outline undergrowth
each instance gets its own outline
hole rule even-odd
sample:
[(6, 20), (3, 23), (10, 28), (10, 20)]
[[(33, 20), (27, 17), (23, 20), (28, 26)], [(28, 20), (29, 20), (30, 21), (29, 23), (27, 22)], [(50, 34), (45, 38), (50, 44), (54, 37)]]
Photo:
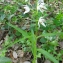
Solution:
[[(40, 56), (43, 55), (44, 55), (45, 59), (47, 59), (54, 63), (59, 63), (59, 61), (62, 61), (63, 50), (61, 48), (58, 53), (57, 50), (58, 50), (57, 47), (59, 47), (59, 41), (62, 41), (63, 39), (63, 12), (62, 3), (63, 1), (53, 0), (54, 1), (50, 0), (48, 1), (44, 0), (44, 2), (42, 2), (46, 5), (41, 9), (41, 8), (38, 2), (38, 0), (35, 1), (35, 0), (34, 1), (30, 0), (27, 2), (24, 1), (26, 0), (22, 1), (24, 0), (17, 0), (9, 1), (1, 0), (0, 3), (0, 30), (5, 31), (3, 30), (7, 30), (8, 31), (7, 35), (8, 33), (8, 38), (7, 36), (8, 39), (4, 41), (4, 43), (2, 45), (3, 48), (0, 51), (1, 55), (0, 53), (0, 63), (13, 63), (10, 61), (12, 60), (6, 57), (5, 56), (6, 51), (7, 53), (8, 48), (13, 46), (13, 45), (17, 43), (22, 44), (22, 48), (24, 44), (25, 45), (23, 49), (25, 51), (31, 52), (33, 56), (33, 58), (32, 63), (37, 63), (37, 59), (42, 57)], [(27, 49), (26, 45), (27, 46), (29, 46), (27, 47), (31, 49)], [(41, 5), (41, 2), (40, 3)], [(7, 60), (4, 60), (5, 59)]]

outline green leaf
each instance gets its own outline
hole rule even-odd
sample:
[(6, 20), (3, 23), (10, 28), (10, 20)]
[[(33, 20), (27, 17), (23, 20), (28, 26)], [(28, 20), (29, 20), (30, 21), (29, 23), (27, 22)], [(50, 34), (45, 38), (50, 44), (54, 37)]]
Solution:
[(31, 34), (32, 38), (31, 36), (30, 39), (32, 47), (32, 52), (34, 56), (36, 53), (36, 41), (37, 43), (36, 39), (36, 35), (35, 37), (34, 32), (35, 31), (31, 30)]
[(56, 15), (56, 19), (60, 20), (63, 19), (63, 13), (60, 13)]
[(17, 43), (26, 39), (27, 38), (32, 37), (30, 36), (26, 36), (26, 37), (18, 39), (17, 39), (13, 42), (8, 45), (6, 46), (8, 47), (4, 46), (5, 47), (1, 50), (0, 51), (1, 51), (5, 50), (10, 47)]
[(40, 38), (40, 42), (42, 43), (46, 43), (47, 39), (43, 37), (44, 38)]
[(38, 49), (38, 51), (44, 55), (44, 56), (50, 60), (55, 63), (60, 63), (55, 59), (56, 58), (52, 56), (54, 55), (52, 55), (46, 51), (42, 49)]
[(16, 26), (9, 23), (7, 24), (12, 27), (19, 32), (25, 37), (26, 36), (28, 36), (27, 32), (21, 29)]
[(45, 37), (52, 36), (56, 36), (57, 35), (58, 36), (63, 35), (63, 32), (55, 32), (51, 33), (43, 33), (36, 38), (39, 38), (43, 36)]
[(4, 57), (0, 57), (0, 63), (11, 63), (12, 62), (10, 58)]
[(33, 30), (31, 30), (31, 35), (32, 37), (30, 39), (32, 47), (32, 52), (34, 59), (33, 57), (33, 62), (31, 63), (36, 63), (37, 58), (36, 53), (37, 55), (37, 48), (36, 44), (37, 40)]
[(0, 12), (0, 20), (4, 20), (5, 16), (6, 15), (2, 12)]

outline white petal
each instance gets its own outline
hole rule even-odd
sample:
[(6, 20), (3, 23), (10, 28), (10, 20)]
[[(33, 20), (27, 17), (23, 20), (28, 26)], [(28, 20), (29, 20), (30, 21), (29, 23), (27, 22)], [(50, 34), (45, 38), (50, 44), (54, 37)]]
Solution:
[(45, 22), (45, 19), (42, 17), (40, 17), (39, 20), (40, 24), (42, 22)]
[(45, 19), (42, 17), (40, 17), (38, 23), (39, 28), (40, 26), (40, 24), (44, 26), (45, 27), (46, 27), (45, 23)]
[(46, 26), (44, 22), (41, 23), (45, 28)]
[(46, 9), (47, 9), (43, 0), (39, 0), (37, 4), (37, 10), (41, 10), (39, 11), (43, 13)]
[(23, 13), (25, 14), (29, 12), (30, 10), (29, 6), (28, 5), (24, 5), (25, 12)]

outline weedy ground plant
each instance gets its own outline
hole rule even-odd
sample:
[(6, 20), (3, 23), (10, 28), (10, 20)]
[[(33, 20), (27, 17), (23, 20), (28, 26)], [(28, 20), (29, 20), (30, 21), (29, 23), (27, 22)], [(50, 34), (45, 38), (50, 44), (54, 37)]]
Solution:
[[(38, 59), (40, 58), (41, 59), (43, 55), (43, 58), (45, 58), (44, 61), (47, 60), (51, 61), (49, 62), (52, 63), (58, 63), (62, 62), (63, 58), (62, 60), (63, 54), (63, 50), (60, 44), (59, 43), (63, 41), (63, 13), (62, 9), (63, 10), (62, 6), (63, 1), (53, 0), (54, 1), (50, 0), (33, 0), (35, 1), (31, 0), (1, 0), (0, 3), (0, 31), (2, 32), (0, 38), (0, 63), (13, 63), (13, 59), (12, 55), (10, 55), (9, 59), (7, 55), (8, 55), (9, 48), (12, 49), (13, 45), (18, 44), (20, 44), (19, 50), (21, 48), (25, 53), (27, 52), (31, 52), (32, 55), (30, 56), (33, 57), (29, 60), (33, 63), (43, 63), (45, 62), (42, 62), (43, 60), (40, 62), (39, 61)], [(16, 56), (17, 58), (17, 53)]]

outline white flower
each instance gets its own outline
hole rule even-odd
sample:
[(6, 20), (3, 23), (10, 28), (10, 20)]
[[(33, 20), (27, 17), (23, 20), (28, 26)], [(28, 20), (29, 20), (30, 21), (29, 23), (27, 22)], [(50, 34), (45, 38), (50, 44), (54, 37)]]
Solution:
[(40, 17), (38, 23), (39, 28), (40, 26), (40, 24), (44, 26), (45, 27), (46, 27), (45, 23), (45, 19), (42, 17)]
[(40, 10), (42, 13), (47, 9), (43, 0), (39, 0), (37, 4), (37, 10)]
[(29, 6), (28, 5), (24, 5), (24, 10), (25, 8), (24, 14), (28, 13), (30, 10)]

